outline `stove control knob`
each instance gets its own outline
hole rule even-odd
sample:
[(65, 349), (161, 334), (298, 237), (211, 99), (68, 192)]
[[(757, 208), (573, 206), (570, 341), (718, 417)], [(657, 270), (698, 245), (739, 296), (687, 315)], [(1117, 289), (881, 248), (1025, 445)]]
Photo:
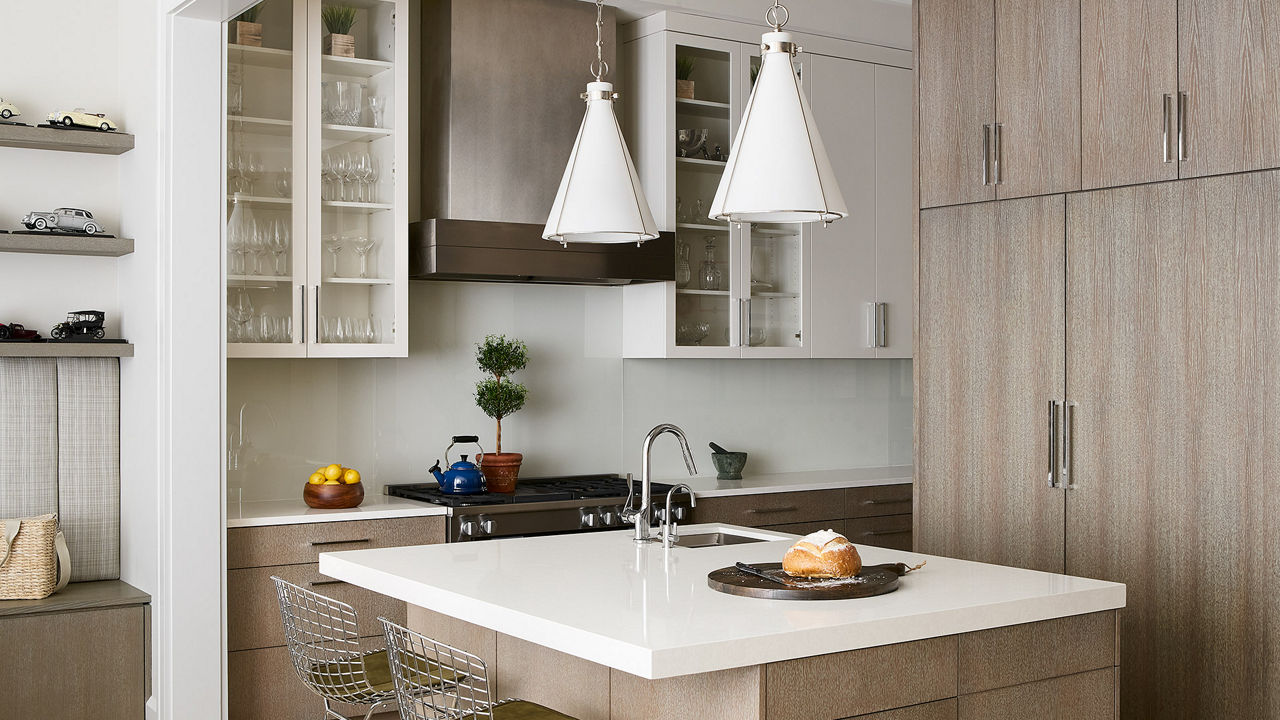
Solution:
[(606, 527), (620, 524), (620, 520), (619, 513), (613, 508), (608, 508), (601, 515), (601, 520)]
[(681, 521), (685, 520), (687, 512), (687, 509), (683, 507), (676, 507), (672, 509), (676, 520)]
[(581, 511), (580, 520), (580, 528), (595, 528), (599, 526), (601, 517), (598, 511), (585, 509)]
[(459, 535), (462, 537), (474, 537), (478, 529), (476, 522), (468, 520), (466, 521), (462, 521), (459, 526)]
[(662, 523), (666, 522), (666, 511), (665, 507), (660, 507), (655, 510), (654, 518), (658, 523)]
[(493, 534), (495, 528), (495, 524), (493, 520), (482, 515), (478, 517), (481, 534), (488, 536)]

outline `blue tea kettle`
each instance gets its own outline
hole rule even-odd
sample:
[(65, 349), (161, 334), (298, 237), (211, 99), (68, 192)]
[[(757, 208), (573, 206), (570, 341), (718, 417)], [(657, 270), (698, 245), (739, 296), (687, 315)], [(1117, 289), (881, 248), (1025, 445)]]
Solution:
[[(468, 495), (486, 492), (485, 477), (477, 464), (467, 460), (465, 453), (459, 461), (451, 464), (447, 471), (441, 472), (440, 460), (429, 470), (439, 483), (442, 492), (449, 494)], [(481, 450), (476, 456), (477, 461), (481, 460), (484, 450), (478, 443), (478, 436), (453, 436), (451, 444), (446, 450), (445, 462), (449, 462), (449, 451), (457, 444), (476, 444)]]

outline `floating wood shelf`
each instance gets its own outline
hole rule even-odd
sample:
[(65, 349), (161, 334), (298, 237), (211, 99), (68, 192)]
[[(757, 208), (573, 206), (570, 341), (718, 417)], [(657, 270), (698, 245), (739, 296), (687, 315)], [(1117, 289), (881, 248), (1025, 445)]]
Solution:
[(134, 345), (129, 343), (58, 342), (2, 342), (0, 346), (0, 357), (134, 357)]
[(127, 238), (28, 233), (0, 233), (0, 252), (111, 257), (118, 257), (132, 253), (134, 249), (134, 240)]
[(133, 149), (135, 140), (134, 136), (127, 133), (92, 130), (61, 129), (15, 125), (0, 123), (0, 146), (36, 149), (118, 155)]

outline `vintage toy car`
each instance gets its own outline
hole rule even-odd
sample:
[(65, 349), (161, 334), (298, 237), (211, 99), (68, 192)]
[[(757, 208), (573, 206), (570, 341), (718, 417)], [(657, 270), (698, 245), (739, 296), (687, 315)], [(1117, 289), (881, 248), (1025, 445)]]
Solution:
[(4, 119), (7, 120), (13, 117), (21, 115), (20, 111), (15, 105), (10, 102), (0, 98), (0, 119)]
[(102, 231), (102, 227), (89, 211), (73, 208), (57, 208), (51, 212), (32, 211), (22, 218), (22, 222), (25, 227), (32, 230), (47, 230), (81, 234), (92, 235)]
[(78, 336), (89, 336), (95, 339), (102, 339), (105, 335), (104, 325), (105, 315), (104, 311), (90, 310), (68, 312), (67, 320), (55, 326), (50, 332), (52, 339), (63, 340)]
[(33, 340), (39, 338), (39, 332), (26, 329), (23, 325), (15, 323), (7, 325), (0, 323), (0, 340)]
[(116, 124), (101, 113), (89, 113), (83, 107), (70, 111), (57, 110), (48, 114), (47, 119), (52, 126), (60, 124), (66, 127), (76, 126), (94, 128), (103, 131), (113, 131), (117, 129)]

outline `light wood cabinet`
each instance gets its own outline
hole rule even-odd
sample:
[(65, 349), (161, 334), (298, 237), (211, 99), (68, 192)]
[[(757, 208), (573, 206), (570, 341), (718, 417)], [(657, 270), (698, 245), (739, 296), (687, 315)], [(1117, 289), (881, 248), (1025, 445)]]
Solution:
[(1045, 419), (1048, 402), (1061, 397), (1064, 381), (1064, 198), (1056, 196), (930, 209), (920, 213), (918, 375), (916, 545), (920, 552), (1055, 572), (1063, 570), (1064, 495), (1046, 482), (1050, 448)]

